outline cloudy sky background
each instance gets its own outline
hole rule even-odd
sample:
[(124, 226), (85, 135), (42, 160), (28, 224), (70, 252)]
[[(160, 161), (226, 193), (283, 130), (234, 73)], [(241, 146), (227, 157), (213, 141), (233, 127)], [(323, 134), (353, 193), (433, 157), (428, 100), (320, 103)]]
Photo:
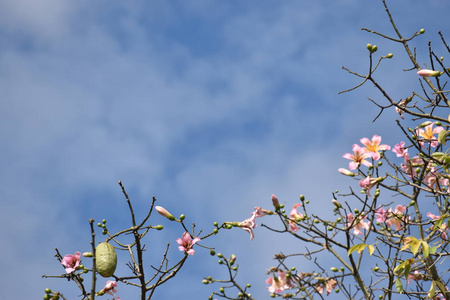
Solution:
[[(130, 225), (125, 202), (116, 181), (122, 180), (137, 210), (144, 213), (153, 196), (175, 215), (186, 214), (186, 223), (195, 222), (198, 229), (211, 230), (213, 222), (240, 221), (248, 217), (254, 206), (271, 207), (270, 196), (274, 192), (289, 208), (303, 193), (311, 202), (311, 210), (330, 208), (331, 191), (357, 185), (337, 172), (337, 168), (347, 166), (347, 161), (340, 156), (361, 138), (379, 134), (391, 146), (403, 138), (393, 132), (395, 111), (386, 112), (374, 125), (371, 121), (378, 112), (365, 98), (380, 99), (380, 94), (369, 86), (339, 96), (338, 92), (360, 82), (340, 68), (344, 65), (360, 73), (367, 70), (367, 43), (377, 44), (381, 55), (394, 52), (394, 59), (385, 62), (376, 76), (394, 99), (404, 98), (417, 88), (418, 80), (414, 72), (401, 72), (410, 66), (400, 47), (360, 30), (363, 26), (392, 35), (381, 1), (338, 0), (334, 1), (113, 1), (5, 0), (0, 2), (0, 120), (1, 243), (0, 278), (3, 298), (27, 299), (41, 297), (46, 286), (61, 291), (70, 299), (77, 299), (77, 289), (63, 280), (41, 278), (42, 274), (55, 275), (64, 272), (53, 256), (55, 246), (64, 254), (89, 250), (89, 218), (106, 219), (112, 233)], [(302, 245), (257, 227), (255, 240), (250, 242), (245, 231), (235, 229), (204, 242), (227, 255), (236, 253), (241, 266), (241, 283), (253, 283), (252, 293), (258, 299), (269, 299), (264, 281), (274, 253), (302, 251)], [(397, 0), (389, 3), (400, 29), (407, 37), (423, 27), (428, 32), (414, 41), (420, 60), (427, 63), (425, 53), (427, 40), (434, 40), (439, 51), (438, 30), (449, 36), (448, 13), (450, 5), (446, 0), (427, 1)], [(218, 274), (216, 260), (200, 247), (176, 279), (156, 293), (159, 300), (183, 295), (183, 299), (206, 299), (212, 290), (200, 284), (203, 276)], [(166, 225), (166, 230), (152, 233), (146, 241), (149, 249), (149, 264), (157, 264), (165, 244), (171, 242), (172, 262), (183, 255), (176, 249), (175, 240), (184, 231), (155, 214), (150, 223)], [(136, 293), (121, 284), (118, 295), (124, 299), (136, 299)], [(124, 260), (117, 275), (126, 275)]]

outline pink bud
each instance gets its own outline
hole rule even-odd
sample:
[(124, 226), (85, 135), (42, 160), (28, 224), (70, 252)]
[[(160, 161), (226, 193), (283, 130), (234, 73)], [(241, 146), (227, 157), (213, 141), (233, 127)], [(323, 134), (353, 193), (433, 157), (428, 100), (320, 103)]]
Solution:
[(426, 69), (422, 69), (416, 72), (419, 76), (426, 77), (437, 77), (441, 75), (442, 75), (442, 73), (441, 71), (437, 71)]
[(273, 193), (271, 197), (274, 207), (276, 208), (279, 207), (280, 203), (279, 205), (279, 201), (278, 199)]
[(160, 206), (156, 206), (155, 208), (158, 213), (163, 216), (172, 221), (175, 220), (175, 217), (171, 214), (164, 208)]
[(342, 174), (344, 175), (353, 177), (357, 175), (357, 174), (354, 173), (348, 170), (343, 168), (339, 168), (338, 171)]

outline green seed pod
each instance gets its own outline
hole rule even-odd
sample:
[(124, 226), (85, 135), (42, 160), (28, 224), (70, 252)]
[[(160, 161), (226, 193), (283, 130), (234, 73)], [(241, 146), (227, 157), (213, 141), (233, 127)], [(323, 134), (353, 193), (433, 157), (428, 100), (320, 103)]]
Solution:
[(110, 244), (105, 242), (101, 242), (96, 248), (96, 269), (99, 274), (103, 277), (109, 277), (113, 275), (117, 265), (117, 256), (114, 247)]

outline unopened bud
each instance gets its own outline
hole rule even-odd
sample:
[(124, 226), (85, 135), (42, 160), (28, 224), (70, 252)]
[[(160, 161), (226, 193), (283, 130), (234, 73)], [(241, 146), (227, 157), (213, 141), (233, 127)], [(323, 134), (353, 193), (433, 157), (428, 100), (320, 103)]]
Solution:
[(332, 203), (338, 208), (341, 208), (342, 206), (336, 199), (332, 199)]
[(385, 57), (389, 59), (393, 57), (393, 54), (392, 53), (388, 53)]
[(280, 204), (279, 205), (279, 201), (277, 197), (273, 194), (272, 193), (271, 199), (274, 207), (277, 208), (278, 208)]
[(235, 263), (236, 259), (236, 255), (233, 254), (233, 256), (232, 254), (229, 260), (229, 263), (231, 266)]
[(175, 217), (171, 214), (164, 208), (160, 206), (156, 206), (155, 208), (158, 213), (163, 216), (172, 221), (175, 220)]
[(416, 72), (419, 76), (426, 77), (437, 77), (443, 74), (444, 73), (440, 71), (436, 71), (427, 69), (422, 69)]
[(348, 170), (343, 168), (339, 168), (338, 170), (341, 174), (352, 177), (356, 176), (357, 174), (354, 173)]
[(83, 255), (83, 257), (92, 257), (95, 255), (91, 252), (85, 252), (81, 255)]

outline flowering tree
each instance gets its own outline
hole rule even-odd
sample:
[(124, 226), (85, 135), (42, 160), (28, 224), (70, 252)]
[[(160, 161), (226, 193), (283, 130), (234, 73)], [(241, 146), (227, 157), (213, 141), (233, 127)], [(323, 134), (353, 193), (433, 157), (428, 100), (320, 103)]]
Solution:
[[(450, 155), (447, 144), (450, 122), (448, 91), (444, 78), (450, 77), (450, 69), (445, 67), (443, 58), (429, 45), (429, 63), (420, 63), (408, 43), (426, 32), (422, 29), (405, 38), (398, 29), (386, 3), (382, 1), (396, 35), (392, 37), (367, 29), (363, 30), (402, 45), (411, 62), (407, 72), (416, 72), (421, 88), (400, 100), (393, 99), (376, 79), (376, 70), (387, 60), (393, 58), (393, 54), (378, 55), (378, 46), (368, 44), (368, 73), (362, 74), (344, 67), (350, 74), (361, 78), (361, 84), (340, 93), (349, 92), (369, 82), (381, 93), (381, 100), (368, 99), (380, 110), (375, 120), (385, 111), (395, 109), (400, 119), (396, 121), (397, 127), (404, 135), (404, 140), (392, 145), (383, 144), (381, 136), (363, 137), (342, 156), (348, 160), (348, 167), (337, 170), (356, 182), (346, 193), (333, 192), (330, 204), (334, 212), (334, 219), (328, 220), (310, 210), (305, 195), (287, 211), (274, 194), (270, 210), (256, 207), (248, 219), (240, 222), (215, 223), (209, 233), (201, 235), (185, 225), (183, 215), (177, 218), (161, 206), (156, 206), (154, 197), (147, 214), (142, 220), (137, 220), (131, 203), (123, 185), (119, 183), (128, 205), (131, 223), (131, 227), (112, 234), (106, 226), (106, 220), (98, 224), (106, 238), (103, 243), (96, 245), (94, 220), (90, 220), (91, 230), (91, 252), (62, 255), (56, 249), (56, 257), (66, 271), (61, 275), (43, 277), (59, 277), (68, 279), (78, 285), (84, 300), (108, 294), (119, 300), (117, 288), (122, 282), (140, 289), (141, 299), (151, 299), (156, 289), (175, 276), (190, 256), (195, 254), (194, 246), (200, 243), (219, 258), (219, 264), (226, 268), (229, 276), (225, 280), (206, 276), (202, 283), (222, 285), (208, 298), (253, 299), (250, 293), (250, 283), (244, 286), (235, 281), (238, 268), (235, 254), (228, 258), (203, 244), (205, 240), (218, 234), (222, 230), (238, 227), (248, 232), (253, 240), (256, 223), (261, 218), (275, 217), (281, 220), (278, 227), (261, 226), (272, 232), (289, 235), (307, 247), (305, 253), (275, 254), (277, 264), (268, 270), (267, 289), (270, 296), (286, 299), (322, 299), (333, 293), (338, 293), (341, 299), (392, 299), (399, 295), (419, 299), (450, 299), (449, 249), (450, 203), (449, 183)], [(181, 237), (177, 239), (178, 249), (183, 254), (177, 262), (169, 264), (167, 257), (169, 246), (160, 257), (160, 264), (146, 271), (143, 263), (144, 241), (151, 230), (163, 230), (163, 225), (150, 225), (150, 218), (155, 211), (172, 222), (178, 222), (181, 227)], [(114, 273), (117, 262), (116, 250), (129, 252), (131, 276), (117, 277)], [(315, 270), (298, 270), (288, 264), (294, 255), (315, 262)], [(46, 289), (44, 299), (66, 299), (62, 293)], [(82, 257), (92, 257), (92, 267), (86, 267), (80, 261)], [(91, 273), (90, 288), (86, 287), (83, 278), (84, 273)], [(439, 32), (443, 46), (450, 52), (443, 35)], [(112, 279), (100, 283), (98, 275)], [(126, 235), (134, 236), (131, 241), (123, 241)]]

